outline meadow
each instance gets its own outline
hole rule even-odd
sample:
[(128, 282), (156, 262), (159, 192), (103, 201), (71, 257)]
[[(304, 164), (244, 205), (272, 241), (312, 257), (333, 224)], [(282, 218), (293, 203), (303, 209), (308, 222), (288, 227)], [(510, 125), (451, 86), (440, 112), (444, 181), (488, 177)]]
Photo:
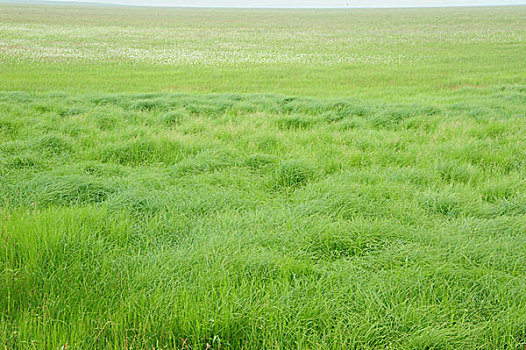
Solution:
[(526, 344), (526, 101), (526, 7), (377, 10), (215, 10), (106, 7), (0, 5), (0, 346), (9, 349), (522, 349)]

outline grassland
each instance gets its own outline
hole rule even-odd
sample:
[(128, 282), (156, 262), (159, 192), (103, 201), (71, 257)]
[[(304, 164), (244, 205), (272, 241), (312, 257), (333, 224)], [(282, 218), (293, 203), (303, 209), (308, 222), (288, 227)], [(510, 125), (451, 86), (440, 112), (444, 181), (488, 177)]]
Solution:
[(294, 11), (280, 10), (206, 10), (54, 7), (24, 7), (3, 5), (0, 26), (0, 48), (2, 55), (0, 90), (47, 91), (63, 91), (77, 93), (108, 92), (149, 92), (154, 91), (204, 93), (270, 93), (320, 97), (353, 97), (387, 99), (413, 99), (415, 95), (446, 94), (451, 90), (467, 86), (483, 87), (507, 84), (525, 84), (526, 20), (526, 6), (494, 8), (411, 10)]
[(84, 8), (0, 5), (0, 129), (0, 346), (11, 349), (207, 349), (521, 349), (526, 345), (526, 83), (524, 73), (526, 7), (416, 10), (294, 11), (173, 10), (88, 7)]

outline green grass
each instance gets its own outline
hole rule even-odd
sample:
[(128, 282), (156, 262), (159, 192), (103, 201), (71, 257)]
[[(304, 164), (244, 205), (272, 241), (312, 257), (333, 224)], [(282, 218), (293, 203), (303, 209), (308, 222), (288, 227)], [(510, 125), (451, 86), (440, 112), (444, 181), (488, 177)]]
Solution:
[(458, 95), (470, 96), (469, 103), (372, 104), (359, 100), (323, 100), (262, 95), (92, 95), (4, 93), (0, 95), (2, 235), (0, 301), (2, 305), (0, 341), (10, 348), (42, 347), (51, 349), (67, 343), (71, 348), (172, 348), (185, 344), (204, 349), (207, 343), (224, 348), (407, 348), (520, 349), (526, 335), (526, 252), (526, 213), (524, 87), (511, 86), (483, 91), (483, 96), (473, 97), (471, 89), (459, 91)]
[(333, 97), (355, 97), (409, 101), (416, 95), (447, 95), (452, 90), (469, 86), (480, 87), (509, 84), (526, 84), (524, 55), (526, 51), (526, 6), (443, 9), (367, 10), (201, 10), (57, 6), (53, 7), (3, 5), (0, 15), (0, 48), (3, 52), (0, 70), (0, 90), (49, 91), (64, 91), (78, 93), (109, 92), (149, 92), (154, 91), (204, 93), (277, 93), (289, 95)]
[[(526, 94), (523, 62), (526, 7), (457, 9), (356, 11), (234, 11), (51, 7), (1, 5), (0, 48), (4, 50), (0, 70), (0, 347), (10, 349), (417, 349), (524, 349), (526, 338)], [(144, 49), (142, 63), (125, 56), (97, 56), (100, 42), (115, 50)], [(156, 62), (160, 50), (175, 46), (197, 62)], [(234, 62), (220, 54), (236, 43), (240, 47)], [(286, 60), (304, 54), (314, 61), (294, 65)], [(379, 60), (404, 53), (409, 61)], [(336, 63), (337, 57), (357, 57), (358, 62)], [(273, 63), (261, 62), (262, 57), (279, 58)], [(320, 52), (329, 62), (316, 61)], [(116, 36), (99, 36), (107, 30)]]

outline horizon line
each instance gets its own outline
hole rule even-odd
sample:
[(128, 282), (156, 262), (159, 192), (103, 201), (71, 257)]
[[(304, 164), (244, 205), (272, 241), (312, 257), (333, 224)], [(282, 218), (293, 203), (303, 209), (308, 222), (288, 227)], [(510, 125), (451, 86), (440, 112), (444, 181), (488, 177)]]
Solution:
[(286, 9), (290, 10), (307, 9), (415, 9), (438, 8), (463, 8), (486, 7), (499, 7), (526, 6), (526, 1), (523, 3), (485, 4), (462, 4), (456, 5), (452, 4), (436, 5), (415, 5), (385, 6), (331, 6), (326, 7), (316, 6), (303, 6), (299, 7), (283, 6), (271, 6), (267, 7), (259, 6), (201, 6), (181, 5), (159, 4), (135, 4), (116, 1), (104, 2), (94, 0), (76, 1), (44, 0), (36, 0), (24, 2), (17, 0), (0, 0), (0, 3), (8, 3), (24, 5), (38, 4), (47, 5), (60, 5), (83, 6), (81, 5), (98, 6), (134, 7), (143, 8), (171, 8), (175, 9), (179, 8), (184, 9), (259, 9), (263, 10), (268, 9)]

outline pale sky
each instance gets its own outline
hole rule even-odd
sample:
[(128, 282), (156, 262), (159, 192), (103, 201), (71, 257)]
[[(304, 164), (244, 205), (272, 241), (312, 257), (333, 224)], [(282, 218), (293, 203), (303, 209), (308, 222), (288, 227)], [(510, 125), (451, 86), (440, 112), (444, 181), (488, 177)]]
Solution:
[(316, 8), (369, 7), (373, 8), (384, 7), (423, 7), (446, 6), (469, 6), (492, 5), (515, 5), (526, 4), (526, 0), (324, 0), (219, 0), (55, 0), (53, 1), (76, 2), (93, 2), (111, 4), (121, 4), (147, 6), (178, 6), (201, 7), (238, 7), (261, 8)]

